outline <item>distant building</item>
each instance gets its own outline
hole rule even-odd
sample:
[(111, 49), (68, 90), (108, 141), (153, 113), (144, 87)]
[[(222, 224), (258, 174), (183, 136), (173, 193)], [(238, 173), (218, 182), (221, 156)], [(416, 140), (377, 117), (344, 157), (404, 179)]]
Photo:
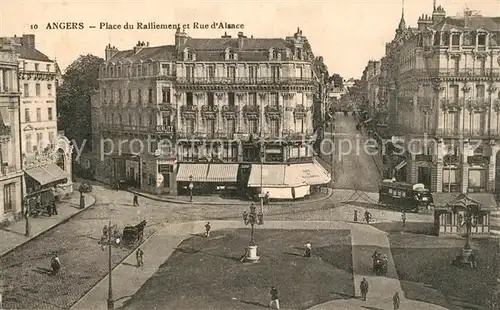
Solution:
[(22, 216), (22, 178), (20, 137), (19, 116), (19, 95), (17, 75), (18, 65), (18, 59), (12, 43), (7, 40), (0, 40), (0, 197), (0, 223), (16, 220)]
[[(120, 51), (111, 45), (106, 47), (106, 60), (101, 69), (99, 91), (93, 98), (92, 128), (95, 146), (100, 146), (104, 138), (114, 140), (114, 153), (110, 148), (111, 143), (106, 143), (95, 153), (110, 154), (97, 162), (98, 177), (112, 182), (124, 182), (148, 192), (159, 193), (185, 193), (189, 183), (194, 183), (194, 191), (199, 193), (230, 190), (243, 194), (261, 187), (273, 198), (291, 198), (294, 191), (297, 198), (309, 194), (313, 187), (330, 182), (330, 176), (313, 158), (313, 154), (308, 146), (314, 139), (312, 114), (313, 96), (318, 89), (316, 76), (312, 67), (314, 56), (307, 40), (299, 28), (294, 36), (283, 39), (249, 38), (240, 33), (235, 39), (226, 34), (220, 38), (203, 39), (193, 38), (178, 30), (175, 36), (175, 44), (153, 47), (141, 41), (131, 50)], [(149, 145), (149, 151), (133, 149), (140, 143), (132, 143), (132, 138)], [(172, 141), (172, 145), (161, 145), (164, 140)], [(121, 140), (122, 146), (118, 154), (118, 145)]]

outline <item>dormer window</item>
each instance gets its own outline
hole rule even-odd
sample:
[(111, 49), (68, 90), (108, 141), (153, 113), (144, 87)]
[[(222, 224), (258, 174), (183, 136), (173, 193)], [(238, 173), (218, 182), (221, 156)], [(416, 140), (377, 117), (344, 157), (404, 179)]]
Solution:
[(229, 52), (228, 57), (229, 60), (235, 60), (235, 54), (233, 52)]
[(301, 49), (297, 49), (297, 58), (300, 60), (302, 60), (302, 50)]
[(479, 34), (477, 39), (478, 45), (482, 46), (486, 45), (486, 34)]
[(451, 45), (454, 46), (459, 46), (460, 44), (460, 34), (453, 34), (452, 36), (452, 40)]
[(279, 52), (275, 50), (274, 50), (272, 54), (272, 59), (274, 60), (278, 60), (279, 54)]
[(226, 48), (224, 57), (226, 61), (227, 60), (237, 60), (237, 54), (230, 48)]
[(188, 50), (187, 53), (187, 57), (186, 55), (187, 60), (193, 60), (193, 55), (192, 51)]

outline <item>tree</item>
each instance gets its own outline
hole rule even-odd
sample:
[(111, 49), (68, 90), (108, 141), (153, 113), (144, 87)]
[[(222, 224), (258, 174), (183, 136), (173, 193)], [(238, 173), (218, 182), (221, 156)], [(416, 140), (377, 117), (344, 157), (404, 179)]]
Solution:
[(332, 83), (335, 88), (339, 88), (341, 89), (344, 87), (343, 82), (343, 77), (338, 74), (339, 73), (333, 73), (329, 78), (329, 82)]
[(56, 100), (58, 112), (58, 127), (64, 130), (66, 135), (70, 140), (74, 140), (80, 147), (84, 141), (91, 142), (91, 96), (98, 87), (99, 66), (105, 61), (102, 58), (90, 54), (86, 55), (82, 55), (67, 68), (63, 76), (63, 84), (57, 88), (57, 96)]

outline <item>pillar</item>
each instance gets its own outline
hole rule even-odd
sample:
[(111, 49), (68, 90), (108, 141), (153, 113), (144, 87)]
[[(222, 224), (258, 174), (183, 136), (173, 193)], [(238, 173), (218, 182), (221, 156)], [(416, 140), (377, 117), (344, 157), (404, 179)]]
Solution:
[(295, 132), (294, 113), (293, 111), (296, 105), (295, 103), (294, 105), (294, 100), (296, 100), (297, 94), (295, 93), (290, 93), (288, 98), (286, 101), (284, 109), (284, 120), (286, 123), (285, 129), (286, 129), (291, 132)]
[(5, 91), (3, 76), (4, 78), (4, 70), (2, 69), (0, 69), (0, 92), (4, 92), (4, 89)]
[(285, 115), (286, 117), (285, 97), (288, 94), (282, 93), (280, 94), (278, 94), (278, 105), (282, 110), (283, 111), (281, 115), (279, 120), (280, 124), (279, 123), (280, 128), (279, 137), (281, 137), (285, 126), (284, 122), (286, 121)]
[(467, 193), (468, 187), (469, 166), (467, 162), (467, 158), (469, 154), (469, 144), (464, 142), (464, 145), (462, 150), (461, 151), (461, 157), (460, 155), (461, 161), (461, 165), (460, 165), (462, 172), (461, 170), (462, 177), (461, 192), (466, 193)]

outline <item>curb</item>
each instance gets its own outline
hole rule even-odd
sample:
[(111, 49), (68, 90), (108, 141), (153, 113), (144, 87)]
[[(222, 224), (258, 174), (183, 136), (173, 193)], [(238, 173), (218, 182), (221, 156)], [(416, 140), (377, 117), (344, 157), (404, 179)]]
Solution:
[(89, 194), (87, 195), (90, 197), (92, 197), (93, 201), (91, 199), (91, 201), (85, 208), (81, 209), (80, 209), (76, 212), (64, 218), (59, 222), (36, 234), (30, 237), (26, 240), (18, 244), (12, 248), (2, 253), (0, 253), (0, 257), (7, 255), (17, 249), (29, 242), (36, 239), (40, 237), (62, 224), (65, 223), (77, 215), (91, 207), (95, 205), (96, 203), (96, 199), (93, 195)]
[[(155, 231), (152, 233), (143, 240), (143, 242), (133, 249), (130, 254), (126, 256), (115, 265), (112, 269), (112, 273), (126, 260), (133, 255), (137, 249), (147, 242), (154, 236), (156, 235), (157, 231)], [(98, 280), (94, 286), (83, 295), (75, 302), (67, 309), (72, 309), (83, 299), (95, 288), (110, 275), (108, 271), (102, 278)]]
[[(193, 201), (193, 202), (164, 198), (160, 198), (127, 189), (125, 191), (150, 200), (161, 202), (167, 202), (179, 204), (190, 205), (202, 205), (219, 206), (224, 205), (222, 206), (249, 205), (249, 202), (238, 202), (234, 203), (224, 202), (209, 202)], [(329, 199), (333, 195), (333, 191), (330, 187), (326, 187), (328, 194), (324, 197), (316, 199), (308, 199), (292, 202), (275, 202), (271, 204), (277, 205), (281, 205), (310, 203), (314, 203), (323, 201)]]

